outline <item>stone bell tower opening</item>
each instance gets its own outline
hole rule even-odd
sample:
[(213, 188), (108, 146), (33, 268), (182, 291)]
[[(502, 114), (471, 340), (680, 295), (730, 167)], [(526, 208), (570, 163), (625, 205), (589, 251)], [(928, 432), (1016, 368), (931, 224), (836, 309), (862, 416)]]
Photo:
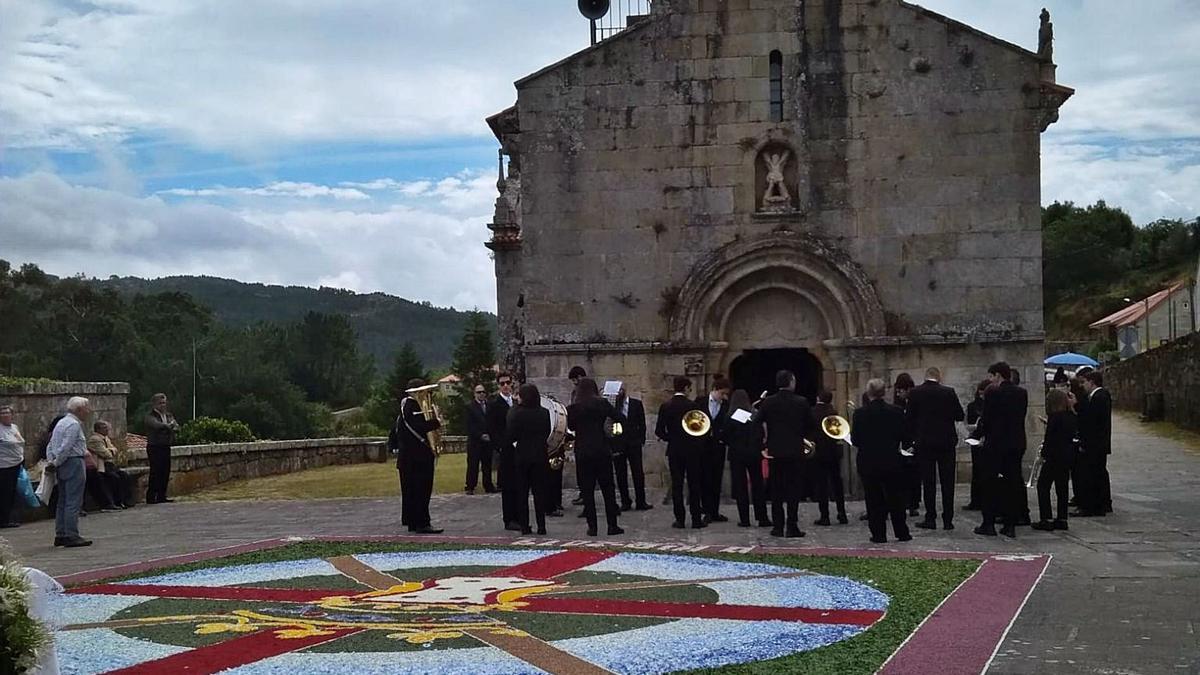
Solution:
[(775, 377), (777, 372), (784, 369), (792, 371), (797, 379), (797, 393), (806, 397), (810, 403), (815, 402), (817, 393), (822, 387), (822, 366), (819, 360), (806, 349), (762, 349), (745, 351), (731, 362), (729, 376), (735, 389), (745, 389), (753, 400), (766, 391), (773, 394), (776, 390)]

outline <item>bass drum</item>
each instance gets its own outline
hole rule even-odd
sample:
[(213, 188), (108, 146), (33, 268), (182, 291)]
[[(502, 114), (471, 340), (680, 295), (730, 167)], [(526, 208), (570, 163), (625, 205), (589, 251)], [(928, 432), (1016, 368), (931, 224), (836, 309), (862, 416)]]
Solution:
[(548, 457), (554, 457), (560, 455), (564, 452), (568, 435), (567, 422), (567, 410), (565, 406), (550, 396), (543, 395), (540, 402), (543, 408), (547, 409), (550, 414), (551, 427), (547, 442), (547, 451)]

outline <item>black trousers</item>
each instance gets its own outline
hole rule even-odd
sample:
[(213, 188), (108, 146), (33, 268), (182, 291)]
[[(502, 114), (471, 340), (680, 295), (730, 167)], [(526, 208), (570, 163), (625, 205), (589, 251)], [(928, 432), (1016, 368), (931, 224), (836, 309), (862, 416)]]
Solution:
[(118, 504), (130, 507), (134, 505), (132, 482), (126, 472), (110, 463), (101, 475), (114, 502)]
[(1021, 469), (1021, 463), (1018, 455), (1010, 459), (1002, 460), (995, 465), (987, 467), (985, 474), (986, 487), (983, 508), (983, 527), (994, 527), (996, 517), (1003, 517), (1006, 525), (1015, 525), (1021, 514), (1021, 507), (1017, 494), (1025, 490)]
[(557, 469), (549, 468), (545, 475), (546, 481), (544, 488), (547, 512), (549, 513), (563, 510), (563, 503), (562, 499), (563, 491), (563, 467), (560, 465)]
[(634, 502), (629, 491), (629, 474), (632, 474), (633, 488), (633, 495), (636, 499), (636, 506), (646, 506), (645, 479), (643, 463), (643, 447), (639, 445), (626, 447), (622, 452), (613, 454), (613, 464), (619, 493), (621, 497), (623, 508), (629, 508)]
[(904, 473), (904, 480), (906, 491), (906, 505), (909, 510), (914, 510), (919, 509), (921, 500), (922, 488), (922, 474), (919, 462), (915, 456), (903, 459)]
[(409, 504), (406, 495), (405, 475), (402, 460), (398, 456), (397, 463), (397, 469), (401, 500), (401, 526), (408, 526), (409, 522), (409, 515), (408, 510)]
[(517, 482), (514, 478), (516, 469), (515, 462), (515, 449), (506, 447), (499, 451), (499, 479), (502, 485), (501, 491), (502, 503), (502, 517), (505, 525), (516, 523), (517, 511)]
[(1048, 521), (1055, 519), (1051, 510), (1051, 487), (1053, 486), (1057, 499), (1057, 519), (1066, 521), (1068, 517), (1069, 489), (1069, 481), (1070, 471), (1067, 467), (1048, 461), (1043, 465), (1037, 484), (1037, 490), (1039, 509), (1039, 520)]
[(860, 473), (864, 489), (868, 519), (869, 530), (873, 539), (882, 540), (887, 539), (887, 522), (890, 517), (894, 536), (900, 540), (910, 535), (906, 519), (906, 510), (910, 479), (905, 468), (896, 473), (885, 473), (865, 472)]
[(937, 509), (936, 504), (937, 488), (940, 483), (942, 502), (942, 518), (945, 523), (951, 523), (954, 515), (954, 497), (956, 461), (955, 448), (923, 448), (918, 453), (918, 460), (921, 469), (926, 521), (933, 522), (937, 520)]
[(819, 512), (822, 519), (829, 519), (829, 501), (832, 494), (838, 514), (844, 516), (846, 512), (843, 481), (840, 457), (819, 457), (811, 463), (809, 469), (813, 474), (814, 495), (818, 503)]
[(772, 519), (775, 529), (784, 528), (785, 521), (788, 528), (798, 528), (799, 512), (799, 503), (804, 487), (803, 458), (776, 458), (769, 461), (769, 469), (771, 480)]
[(1108, 454), (1101, 454), (1098, 459), (1097, 479), (1100, 493), (1100, 499), (1106, 512), (1112, 510), (1111, 484), (1109, 472), (1107, 468)]
[(619, 510), (615, 495), (614, 476), (611, 455), (579, 458), (577, 454), (577, 471), (580, 481), (581, 496), (583, 500), (584, 514), (590, 529), (597, 527), (597, 515), (595, 501), (595, 489), (598, 484), (604, 500), (607, 524), (611, 527), (617, 527)]
[(1094, 513), (1105, 513), (1111, 503), (1111, 491), (1107, 466), (1107, 455), (1100, 452), (1091, 452), (1085, 451), (1079, 455), (1074, 471), (1077, 504), (1080, 509)]
[(15, 522), (13, 516), (17, 493), (17, 479), (22, 465), (18, 465), (0, 470), (0, 525), (7, 524)]
[(93, 500), (99, 508), (110, 509), (115, 507), (115, 501), (109, 490), (109, 486), (103, 474), (96, 469), (87, 469), (85, 483), (87, 491), (92, 497)]
[(149, 472), (146, 502), (151, 504), (160, 502), (167, 498), (171, 467), (171, 447), (163, 445), (151, 445), (146, 448), (149, 467)]
[(529, 502), (532, 495), (534, 506), (534, 514), (538, 529), (544, 531), (546, 526), (545, 520), (547, 495), (545, 488), (548, 481), (547, 475), (549, 471), (548, 463), (544, 462), (515, 464), (513, 474), (516, 490), (517, 499), (516, 506), (516, 522), (526, 530), (530, 529), (530, 515)]
[(731, 491), (738, 507), (739, 522), (744, 523), (750, 522), (750, 508), (752, 504), (755, 518), (759, 523), (765, 523), (768, 519), (765, 488), (762, 472), (762, 457), (744, 458), (731, 453), (729, 459), (731, 482)]
[[(702, 462), (699, 455), (680, 456), (668, 456), (668, 461), (672, 484), (672, 498), (675, 520), (683, 523), (689, 510), (694, 521), (699, 521), (703, 514), (701, 499), (701, 482)], [(687, 485), (687, 508), (685, 512), (684, 489), (685, 481)]]
[(982, 508), (985, 491), (983, 473), (981, 454), (981, 449), (977, 446), (972, 446), (970, 451), (971, 453), (971, 467), (972, 465), (970, 488), (969, 502), (973, 507)]
[(465, 488), (472, 491), (477, 487), (481, 470), (482, 472), (482, 482), (485, 491), (492, 492), (495, 488), (492, 477), (492, 451), (490, 444), (481, 443), (477, 444), (468, 444)]
[(706, 446), (702, 458), (702, 488), (701, 499), (703, 512), (708, 516), (713, 517), (719, 515), (721, 488), (725, 470), (726, 449), (723, 443), (713, 443)]
[(411, 531), (430, 526), (431, 520), (429, 505), (433, 489), (435, 463), (433, 454), (426, 451), (408, 453), (402, 451), (402, 467), (401, 471), (403, 519)]

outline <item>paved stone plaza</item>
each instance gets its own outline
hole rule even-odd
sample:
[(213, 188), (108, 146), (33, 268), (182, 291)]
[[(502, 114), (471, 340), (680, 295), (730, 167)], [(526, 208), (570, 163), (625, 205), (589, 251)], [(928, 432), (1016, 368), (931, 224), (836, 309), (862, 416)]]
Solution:
[[(998, 652), (990, 673), (1149, 673), (1196, 672), (1200, 665), (1200, 539), (1193, 517), (1200, 480), (1200, 452), (1166, 439), (1143, 436), (1137, 422), (1125, 416), (1115, 422), (1112, 470), (1116, 515), (1103, 519), (1073, 519), (1069, 534), (1043, 534), (1022, 527), (1018, 540), (980, 538), (970, 533), (978, 514), (960, 513), (956, 532), (915, 530), (909, 549), (1051, 553), (1055, 558)], [(128, 513), (95, 515), (82, 520), (83, 534), (96, 540), (94, 547), (70, 551), (52, 548), (53, 522), (37, 522), (7, 533), (16, 552), (29, 564), (59, 575), (284, 536), (329, 535), (360, 536), (401, 534), (398, 500), (327, 500), (302, 503), (184, 503), (138, 508)], [(633, 513), (622, 518), (627, 540), (733, 545), (776, 542), (759, 529), (747, 530), (726, 524), (684, 534), (670, 529), (667, 511), (661, 507), (646, 513)], [(434, 521), (453, 535), (502, 536), (497, 517), (499, 497), (448, 495), (435, 498)], [(804, 546), (867, 547), (865, 526), (856, 524), (830, 528), (809, 527)], [(583, 535), (582, 521), (571, 517), (550, 521), (550, 535), (573, 539)], [(815, 517), (815, 506), (804, 505), (805, 516)], [(861, 502), (849, 506), (852, 515), (862, 512)]]

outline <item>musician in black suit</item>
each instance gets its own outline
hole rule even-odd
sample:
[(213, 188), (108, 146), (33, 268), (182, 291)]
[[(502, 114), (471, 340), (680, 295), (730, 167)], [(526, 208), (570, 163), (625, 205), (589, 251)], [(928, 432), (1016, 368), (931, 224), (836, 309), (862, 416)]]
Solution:
[[(667, 444), (666, 454), (671, 475), (674, 516), (673, 528), (684, 529), (686, 515), (689, 510), (692, 517), (692, 527), (696, 529), (706, 527), (701, 502), (702, 444), (699, 440), (687, 434), (683, 427), (683, 419), (686, 413), (696, 409), (694, 402), (688, 397), (692, 384), (688, 377), (676, 376), (673, 382), (674, 395), (660, 407), (656, 425), (656, 437)], [(686, 480), (687, 486), (687, 511), (684, 500), (684, 484)]]
[(937, 485), (941, 486), (943, 528), (953, 530), (954, 487), (956, 480), (956, 449), (958, 442), (956, 423), (965, 420), (965, 414), (955, 390), (940, 383), (941, 373), (937, 367), (927, 368), (925, 382), (912, 390), (908, 397), (906, 418), (914, 444), (916, 457), (921, 470), (925, 510), (925, 519), (916, 526), (926, 529), (936, 529), (937, 511), (936, 503)]
[(507, 418), (506, 443), (513, 447), (513, 470), (510, 475), (514, 486), (516, 518), (522, 534), (533, 534), (529, 517), (529, 499), (532, 492), (538, 535), (546, 535), (547, 492), (544, 488), (549, 470), (547, 451), (547, 442), (551, 429), (550, 411), (541, 406), (539, 391), (535, 385), (525, 384), (519, 388), (518, 404), (510, 410)]
[[(725, 436), (728, 445), (732, 495), (736, 502), (739, 516), (738, 526), (749, 528), (752, 524), (750, 519), (751, 505), (759, 527), (771, 527), (772, 523), (768, 515), (765, 486), (762, 471), (763, 458), (762, 454), (763, 442), (760, 426), (753, 415), (754, 410), (746, 390), (738, 389), (730, 396), (730, 415)], [(751, 414), (751, 418), (739, 421), (733, 417), (741, 410)]]
[(757, 417), (763, 429), (769, 466), (772, 498), (772, 536), (802, 537), (806, 534), (799, 528), (799, 501), (804, 482), (803, 470), (805, 439), (811, 435), (813, 428), (812, 412), (807, 400), (795, 393), (796, 380), (792, 372), (783, 369), (776, 374), (777, 393), (763, 400)]
[(473, 391), (473, 400), (465, 405), (465, 414), (467, 430), (467, 470), (465, 484), (465, 492), (473, 495), (482, 469), (483, 486), (486, 493), (496, 492), (492, 478), (492, 448), (491, 437), (488, 430), (487, 409), (487, 392), (483, 384), (477, 384)]
[(508, 440), (507, 427), (508, 415), (514, 404), (513, 393), (513, 377), (507, 373), (500, 373), (497, 378), (499, 392), (489, 401), (487, 409), (487, 425), (489, 436), (498, 446), (499, 464), (498, 479), (501, 484), (502, 500), (502, 517), (506, 530), (518, 531), (522, 528), (517, 521), (516, 498), (516, 482), (508, 480), (515, 469), (514, 460), (514, 448)]
[[(915, 455), (902, 456), (905, 475), (908, 515), (914, 517), (918, 517), (922, 486), (921, 474), (919, 464)], [(903, 410), (907, 410), (909, 395), (915, 387), (915, 382), (909, 373), (903, 372), (896, 377), (893, 387), (893, 404)], [(906, 435), (903, 447), (910, 452), (913, 446), (913, 440), (911, 436), (911, 431), (906, 425)]]
[(614, 479), (610, 440), (606, 433), (606, 422), (611, 421), (620, 421), (617, 412), (607, 400), (600, 396), (596, 382), (590, 378), (582, 378), (578, 383), (575, 400), (568, 408), (568, 425), (575, 433), (575, 454), (585, 516), (588, 522), (588, 536), (596, 536), (598, 532), (595, 499), (595, 490), (598, 484), (604, 500), (609, 535), (620, 535), (625, 531), (618, 526), (619, 508), (615, 498)]
[[(428, 433), (440, 428), (440, 421), (434, 416), (427, 417), (417, 400), (406, 396), (402, 401), (397, 431), (400, 447), (397, 463), (402, 483), (402, 508), (410, 532), (420, 534), (440, 534), (444, 530), (432, 527), (429, 506), (433, 488), (435, 461), (435, 455), (428, 438)], [(414, 379), (407, 384), (409, 390), (425, 386), (424, 380)]]
[(997, 517), (1003, 517), (1005, 523), (1000, 533), (1015, 538), (1015, 526), (1020, 517), (1020, 507), (1015, 497), (1017, 490), (1024, 489), (1021, 467), (1021, 457), (1026, 443), (1024, 426), (1028, 397), (1022, 389), (1011, 382), (1011, 370), (1007, 363), (999, 362), (989, 367), (988, 371), (992, 384), (985, 393), (982, 417), (971, 437), (984, 440), (980, 453), (982, 478), (986, 489), (983, 506), (983, 521), (974, 533), (987, 536), (996, 536), (995, 524)]
[(729, 418), (730, 411), (728, 401), (732, 386), (729, 380), (722, 375), (715, 375), (709, 395), (699, 397), (695, 402), (697, 408), (707, 413), (712, 421), (710, 432), (703, 438), (702, 463), (701, 500), (705, 519), (709, 522), (727, 522), (728, 518), (719, 512), (722, 481), (724, 476), (726, 461), (726, 440), (724, 436)]
[[(1035, 529), (1047, 531), (1068, 529), (1068, 479), (1072, 468), (1079, 454), (1076, 439), (1078, 428), (1076, 415), (1071, 409), (1069, 395), (1058, 387), (1047, 392), (1046, 400), (1047, 418), (1045, 433), (1041, 454), (1044, 462), (1037, 483), (1037, 490), (1040, 521), (1031, 525)], [(1057, 518), (1052, 519), (1050, 490), (1053, 485), (1057, 498)]]
[(819, 526), (830, 526), (829, 509), (829, 498), (831, 490), (837, 509), (837, 519), (840, 524), (848, 524), (848, 518), (846, 512), (841, 464), (843, 455), (842, 442), (829, 437), (820, 428), (821, 421), (829, 416), (838, 414), (832, 404), (833, 394), (827, 390), (821, 390), (818, 395), (818, 402), (813, 408), (815, 455), (809, 465), (810, 472), (814, 486), (814, 495), (818, 503), (820, 516), (813, 524)]
[(647, 427), (644, 406), (641, 400), (627, 396), (626, 387), (622, 384), (616, 397), (614, 406), (623, 426), (623, 433), (613, 439), (613, 461), (616, 480), (622, 503), (622, 510), (627, 511), (635, 508), (635, 503), (630, 494), (629, 485), (629, 475), (632, 474), (634, 494), (636, 498), (636, 509), (642, 511), (652, 509), (651, 505), (646, 501), (643, 450), (647, 436)]
[[(984, 492), (980, 459), (981, 447), (972, 445), (970, 450), (972, 467), (969, 499), (968, 504), (964, 506), (964, 510), (981, 510)], [(983, 380), (976, 388), (974, 399), (969, 403), (966, 409), (966, 424), (973, 430), (978, 424), (982, 416), (984, 395), (987, 389), (991, 384), (989, 380)]]
[(890, 517), (895, 538), (899, 541), (911, 541), (906, 519), (907, 479), (900, 451), (907, 434), (904, 410), (885, 401), (886, 384), (881, 378), (868, 381), (866, 394), (869, 402), (855, 411), (851, 426), (851, 443), (858, 449), (857, 464), (864, 488), (871, 541), (877, 543), (887, 543), (887, 521)]
[(1080, 478), (1077, 482), (1077, 497), (1078, 511), (1070, 515), (1081, 517), (1103, 516), (1112, 511), (1110, 480), (1106, 461), (1111, 453), (1112, 401), (1110, 394), (1103, 387), (1103, 376), (1098, 370), (1084, 373), (1082, 386), (1087, 399), (1078, 416), (1080, 441), (1082, 451), (1077, 469)]

